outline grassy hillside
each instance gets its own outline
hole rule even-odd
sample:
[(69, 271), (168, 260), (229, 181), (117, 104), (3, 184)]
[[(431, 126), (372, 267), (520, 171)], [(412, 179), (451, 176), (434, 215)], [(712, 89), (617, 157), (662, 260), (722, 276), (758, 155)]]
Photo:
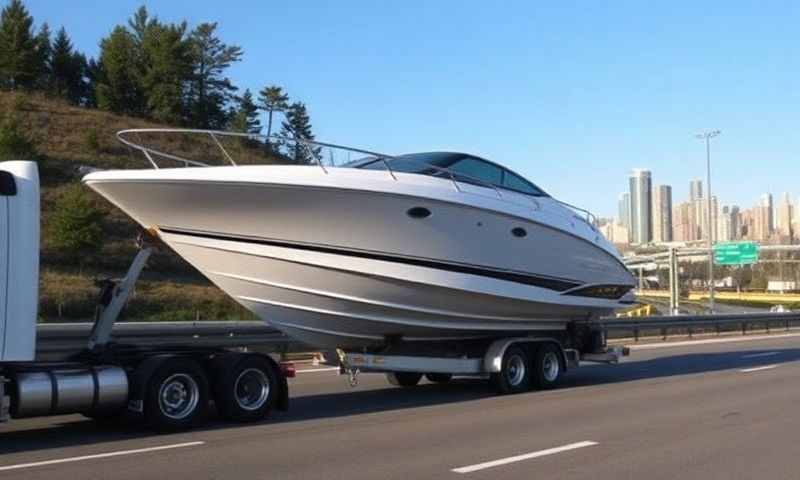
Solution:
[[(102, 232), (100, 247), (78, 256), (55, 246), (53, 231), (53, 215), (65, 194), (80, 181), (79, 168), (87, 166), (99, 168), (150, 168), (141, 153), (133, 152), (116, 140), (115, 133), (121, 129), (166, 127), (142, 120), (119, 116), (106, 112), (73, 107), (63, 102), (36, 95), (0, 93), (0, 109), (6, 120), (13, 118), (35, 147), (42, 183), (42, 260), (40, 317), (44, 321), (73, 321), (91, 318), (97, 293), (93, 280), (98, 278), (123, 276), (136, 251), (135, 240), (138, 230), (136, 225), (102, 198), (87, 189), (83, 189), (91, 205), (102, 212), (99, 228)], [(210, 283), (195, 270), (176, 255), (164, 248), (151, 259), (124, 314), (123, 319), (150, 320), (236, 319), (253, 318), (250, 314)], [(157, 146), (182, 153), (192, 158), (214, 163), (223, 161), (209, 139), (189, 139), (178, 136), (169, 140), (153, 139)], [(264, 161), (262, 150), (234, 140), (234, 144), (225, 145), (234, 158)]]

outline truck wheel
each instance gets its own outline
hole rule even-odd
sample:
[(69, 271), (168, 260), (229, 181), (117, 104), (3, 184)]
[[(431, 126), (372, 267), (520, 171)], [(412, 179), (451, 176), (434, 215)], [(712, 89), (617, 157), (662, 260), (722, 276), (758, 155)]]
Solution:
[(422, 373), (410, 372), (390, 372), (386, 374), (387, 379), (392, 385), (406, 387), (412, 387), (418, 384), (422, 377)]
[(511, 345), (506, 350), (502, 358), (501, 371), (496, 373), (491, 373), (491, 380), (496, 390), (501, 394), (511, 394), (520, 393), (529, 390), (531, 381), (529, 357), (526, 350), (516, 345)]
[(267, 417), (274, 404), (278, 389), (277, 376), (271, 362), (261, 355), (247, 354), (222, 357), (222, 366), (217, 371), (214, 377), (215, 401), (221, 416), (228, 421), (243, 422), (251, 422), (261, 420)]
[(428, 373), (424, 375), (428, 381), (435, 383), (448, 383), (452, 379), (453, 375), (445, 373)]
[(173, 357), (161, 364), (149, 379), (144, 405), (144, 413), (146, 421), (152, 428), (159, 430), (179, 430), (192, 427), (205, 418), (208, 409), (209, 397), (208, 380), (202, 368), (194, 360), (184, 357)]
[(556, 387), (560, 381), (564, 366), (559, 350), (555, 345), (549, 344), (543, 344), (536, 350), (532, 364), (534, 385), (540, 389), (551, 389)]

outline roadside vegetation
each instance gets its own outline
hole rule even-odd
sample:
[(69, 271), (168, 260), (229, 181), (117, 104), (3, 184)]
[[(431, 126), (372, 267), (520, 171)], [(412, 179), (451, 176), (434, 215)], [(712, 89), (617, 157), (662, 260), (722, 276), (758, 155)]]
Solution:
[[(80, 184), (80, 178), (90, 169), (151, 168), (144, 156), (125, 147), (115, 137), (116, 131), (134, 128), (192, 128), (224, 130), (250, 134), (269, 133), (292, 139), (314, 139), (309, 112), (303, 101), (291, 100), (284, 88), (268, 83), (256, 93), (238, 88), (227, 75), (230, 66), (245, 59), (243, 50), (220, 39), (216, 23), (165, 23), (141, 6), (124, 25), (109, 26), (109, 35), (99, 40), (100, 49), (97, 58), (90, 58), (75, 49), (66, 30), (60, 27), (54, 35), (48, 23), (37, 25), (21, 0), (8, 0), (0, 13), (0, 161), (26, 159), (38, 162), (42, 186), (42, 213), (40, 321), (78, 321), (92, 318), (98, 293), (96, 279), (122, 277), (136, 252), (137, 227), (127, 216)], [(216, 320), (253, 318), (251, 314), (215, 287), (187, 263), (165, 247), (153, 255), (122, 318), (130, 320)], [(248, 139), (226, 138), (223, 146), (238, 163), (310, 163), (320, 159), (314, 150), (278, 151), (274, 144)], [(208, 164), (226, 161), (210, 137), (144, 135), (137, 139), (150, 146)]]

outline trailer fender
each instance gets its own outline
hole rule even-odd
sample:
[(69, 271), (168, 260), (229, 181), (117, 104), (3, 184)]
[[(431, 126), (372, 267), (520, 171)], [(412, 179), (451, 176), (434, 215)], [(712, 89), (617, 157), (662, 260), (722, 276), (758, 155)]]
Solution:
[(556, 339), (548, 337), (541, 337), (537, 338), (529, 337), (514, 337), (496, 340), (488, 348), (484, 356), (483, 363), (484, 371), (491, 373), (499, 373), (502, 368), (503, 357), (506, 351), (511, 345), (518, 344), (537, 344), (547, 343), (555, 345), (561, 357), (565, 370), (570, 363), (567, 358), (561, 343)]

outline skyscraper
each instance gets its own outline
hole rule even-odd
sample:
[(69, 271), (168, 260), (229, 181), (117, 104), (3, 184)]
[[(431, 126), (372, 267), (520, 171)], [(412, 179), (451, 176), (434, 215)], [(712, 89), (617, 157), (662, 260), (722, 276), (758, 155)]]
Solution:
[(690, 180), (690, 201), (693, 202), (699, 199), (703, 198), (702, 183), (701, 179)]
[(627, 228), (631, 227), (630, 226), (630, 193), (624, 192), (619, 195), (618, 204), (618, 214), (619, 224)]
[(653, 189), (652, 212), (652, 240), (655, 242), (670, 242), (673, 240), (672, 231), (672, 190), (670, 185), (661, 185)]
[(631, 214), (630, 220), (631, 228), (631, 243), (636, 244), (645, 244), (651, 241), (652, 237), (652, 196), (651, 173), (649, 170), (641, 169), (634, 169), (631, 173), (629, 179)]
[(762, 212), (762, 215), (766, 215), (768, 228), (768, 233), (772, 233), (775, 229), (774, 217), (773, 198), (771, 193), (766, 193), (761, 195), (760, 202), (760, 207), (764, 207), (766, 210)]
[(787, 237), (791, 240), (793, 236), (793, 226), (794, 206), (791, 201), (790, 197), (788, 193), (784, 193), (781, 197), (777, 207), (775, 218), (775, 228), (778, 234), (782, 236)]

